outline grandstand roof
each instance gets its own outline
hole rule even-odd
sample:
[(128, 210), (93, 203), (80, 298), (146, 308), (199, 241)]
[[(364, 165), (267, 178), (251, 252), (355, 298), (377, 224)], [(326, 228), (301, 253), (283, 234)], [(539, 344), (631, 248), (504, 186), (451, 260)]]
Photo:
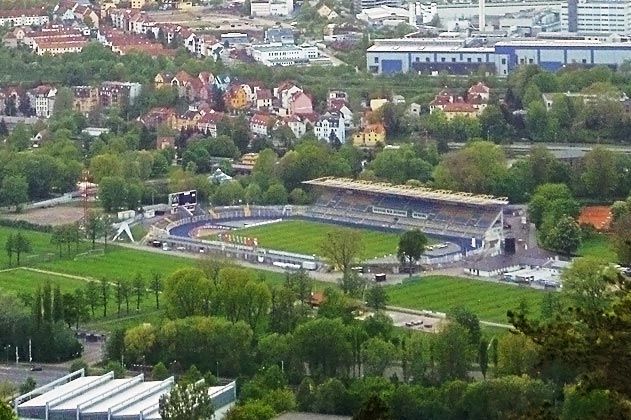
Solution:
[(418, 187), (406, 185), (397, 185), (381, 182), (375, 182), (345, 178), (324, 177), (302, 182), (306, 184), (317, 186), (375, 193), (387, 194), (409, 198), (413, 198), (426, 199), (451, 203), (477, 205), (481, 206), (494, 205), (507, 205), (509, 200), (505, 197), (497, 197), (490, 195), (481, 195), (463, 192), (456, 192), (448, 190), (440, 190), (423, 187)]
[[(158, 410), (160, 397), (170, 391), (174, 384), (174, 377), (161, 381), (144, 381), (144, 375), (141, 374), (133, 378), (115, 379), (113, 371), (101, 376), (84, 376), (84, 370), (80, 370), (18, 397), (15, 401), (18, 415), (22, 418), (37, 419), (81, 417), (86, 417), (99, 419), (108, 418), (161, 419)], [(208, 388), (208, 392), (217, 409), (233, 402), (235, 383), (231, 381), (228, 385)]]

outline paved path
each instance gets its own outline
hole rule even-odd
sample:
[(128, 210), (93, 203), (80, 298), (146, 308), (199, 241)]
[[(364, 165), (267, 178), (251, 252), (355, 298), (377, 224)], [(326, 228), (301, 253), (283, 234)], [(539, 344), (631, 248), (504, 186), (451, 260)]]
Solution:
[[(446, 314), (439, 312), (435, 312), (428, 310), (416, 310), (407, 308), (392, 306), (388, 306), (385, 308), (389, 311), (397, 313), (408, 314), (423, 316), (429, 316), (442, 319), (446, 318)], [(480, 321), (481, 325), (489, 326), (493, 327), (509, 329), (514, 327), (512, 325), (487, 321)]]

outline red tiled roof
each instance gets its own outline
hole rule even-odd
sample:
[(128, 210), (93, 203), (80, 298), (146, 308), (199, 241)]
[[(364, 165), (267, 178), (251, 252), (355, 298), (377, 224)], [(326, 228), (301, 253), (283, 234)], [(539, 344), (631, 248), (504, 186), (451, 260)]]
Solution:
[(256, 114), (251, 117), (250, 122), (252, 124), (254, 124), (265, 125), (269, 123), (271, 117), (269, 115), (263, 114)]
[(271, 90), (267, 89), (259, 89), (256, 94), (257, 100), (267, 100), (272, 99), (272, 95)]
[(215, 124), (222, 120), (224, 118), (224, 114), (219, 112), (210, 112), (203, 115), (199, 122), (201, 124)]
[(470, 104), (462, 102), (458, 102), (454, 103), (452, 103), (445, 105), (443, 109), (444, 112), (462, 112), (475, 113), (476, 109)]
[(47, 14), (44, 8), (28, 8), (26, 9), (16, 9), (0, 10), (0, 18), (7, 18), (27, 16), (46, 16)]
[(468, 91), (469, 94), (476, 94), (489, 93), (490, 89), (486, 85), (481, 82), (478, 82), (478, 83), (470, 87)]

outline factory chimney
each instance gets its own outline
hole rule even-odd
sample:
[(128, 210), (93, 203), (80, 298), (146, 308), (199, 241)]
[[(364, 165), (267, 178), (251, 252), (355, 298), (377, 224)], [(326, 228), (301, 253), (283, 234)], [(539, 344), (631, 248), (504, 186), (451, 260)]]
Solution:
[[(485, 0), (479, 0), (479, 29), (480, 31), (484, 31), (486, 25), (485, 18)], [(573, 1), (571, 0), (570, 0), (568, 1)]]

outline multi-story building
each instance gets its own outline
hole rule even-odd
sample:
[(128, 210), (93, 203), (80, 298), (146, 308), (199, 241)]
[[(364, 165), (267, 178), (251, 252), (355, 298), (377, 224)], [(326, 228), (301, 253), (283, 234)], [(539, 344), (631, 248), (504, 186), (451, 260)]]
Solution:
[(317, 120), (314, 125), (314, 133), (317, 138), (330, 143), (335, 137), (342, 144), (344, 144), (346, 139), (344, 118), (340, 114), (334, 113), (326, 113)]
[(263, 114), (256, 114), (251, 117), (250, 122), (250, 132), (253, 134), (263, 136), (267, 136), (272, 122), (271, 116)]
[(49, 17), (44, 9), (37, 8), (33, 9), (20, 9), (0, 10), (0, 26), (42, 26), (49, 23)]
[(74, 97), (73, 102), (73, 108), (75, 111), (85, 115), (97, 109), (99, 105), (99, 89), (95, 87), (91, 86), (75, 86), (72, 88)]
[(35, 116), (43, 118), (48, 118), (53, 114), (54, 105), (57, 89), (48, 85), (42, 85), (27, 92), (27, 93), (31, 106), (35, 111)]
[(604, 33), (631, 34), (631, 2), (628, 0), (614, 0), (610, 1), (598, 0), (570, 0), (561, 5), (561, 29), (564, 31), (584, 33)]
[(386, 136), (385, 127), (380, 123), (376, 124), (372, 124), (368, 125), (361, 131), (353, 135), (353, 145), (357, 147), (364, 148), (371, 148), (375, 147), (379, 144), (385, 144)]
[(140, 93), (142, 84), (129, 82), (117, 82), (109, 81), (107, 82), (103, 82), (99, 88), (99, 102), (101, 106), (105, 108), (112, 107), (116, 107), (121, 108), (129, 104), (133, 104)]

